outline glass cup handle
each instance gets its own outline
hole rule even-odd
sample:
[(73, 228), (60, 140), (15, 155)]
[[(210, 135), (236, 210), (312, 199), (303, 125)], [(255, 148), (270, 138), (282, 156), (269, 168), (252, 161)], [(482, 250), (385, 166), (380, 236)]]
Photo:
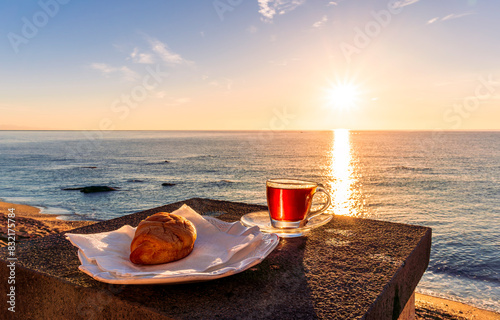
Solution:
[(321, 186), (319, 186), (313, 196), (317, 194), (315, 193), (321, 192), (325, 194), (327, 196), (327, 200), (326, 204), (324, 204), (322, 208), (312, 211), (310, 211), (305, 220), (309, 221), (312, 218), (322, 213), (328, 208), (331, 203), (331, 198), (328, 192)]

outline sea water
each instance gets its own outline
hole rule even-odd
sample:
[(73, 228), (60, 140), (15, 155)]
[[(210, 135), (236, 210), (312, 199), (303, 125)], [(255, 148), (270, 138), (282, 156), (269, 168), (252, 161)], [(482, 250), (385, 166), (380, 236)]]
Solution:
[[(57, 215), (63, 219), (104, 220), (195, 197), (199, 197), (266, 205), (265, 180), (269, 178), (295, 178), (311, 180), (321, 183), (334, 196), (329, 213), (427, 226), (434, 230), (430, 263), (416, 291), (468, 303), (483, 308), (500, 312), (500, 132), (455, 132), (357, 131), (338, 130), (318, 132), (278, 132), (118, 131), (112, 132), (86, 131), (0, 131), (0, 199), (41, 207), (43, 212)], [(120, 191), (88, 194), (64, 189), (104, 184)]]

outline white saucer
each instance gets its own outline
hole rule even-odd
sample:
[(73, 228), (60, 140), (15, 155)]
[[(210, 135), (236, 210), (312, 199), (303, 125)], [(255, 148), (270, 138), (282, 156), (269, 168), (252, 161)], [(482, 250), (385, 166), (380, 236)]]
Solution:
[(241, 220), (242, 224), (248, 227), (258, 226), (262, 232), (271, 233), (277, 234), (278, 236), (283, 238), (298, 237), (302, 236), (309, 232), (310, 230), (321, 226), (329, 222), (333, 217), (333, 215), (324, 214), (314, 217), (308, 222), (306, 226), (299, 228), (290, 229), (286, 229), (274, 228), (271, 224), (269, 214), (267, 211), (261, 211), (259, 212), (253, 212), (242, 216)]

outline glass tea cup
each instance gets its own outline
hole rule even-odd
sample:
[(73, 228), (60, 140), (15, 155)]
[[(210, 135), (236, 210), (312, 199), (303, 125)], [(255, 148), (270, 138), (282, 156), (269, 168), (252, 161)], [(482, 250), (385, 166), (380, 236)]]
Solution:
[[(328, 207), (331, 201), (329, 193), (319, 184), (315, 182), (306, 181), (294, 179), (270, 179), (266, 181), (266, 193), (271, 223), (274, 228), (287, 229), (304, 227), (309, 220), (323, 213)], [(327, 198), (327, 202), (319, 209), (311, 211), (314, 195), (321, 192), (325, 194)]]

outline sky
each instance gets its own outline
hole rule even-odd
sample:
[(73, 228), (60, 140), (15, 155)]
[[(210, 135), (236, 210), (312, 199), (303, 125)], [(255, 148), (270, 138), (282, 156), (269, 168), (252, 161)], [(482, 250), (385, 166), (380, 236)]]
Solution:
[(89, 1), (67, 0), (0, 1), (0, 130), (328, 130), (342, 128), (357, 130), (500, 130), (500, 43), (498, 39), (500, 2), (481, 0), (403, 0), (393, 1), (365, 0), (257, 0)]

